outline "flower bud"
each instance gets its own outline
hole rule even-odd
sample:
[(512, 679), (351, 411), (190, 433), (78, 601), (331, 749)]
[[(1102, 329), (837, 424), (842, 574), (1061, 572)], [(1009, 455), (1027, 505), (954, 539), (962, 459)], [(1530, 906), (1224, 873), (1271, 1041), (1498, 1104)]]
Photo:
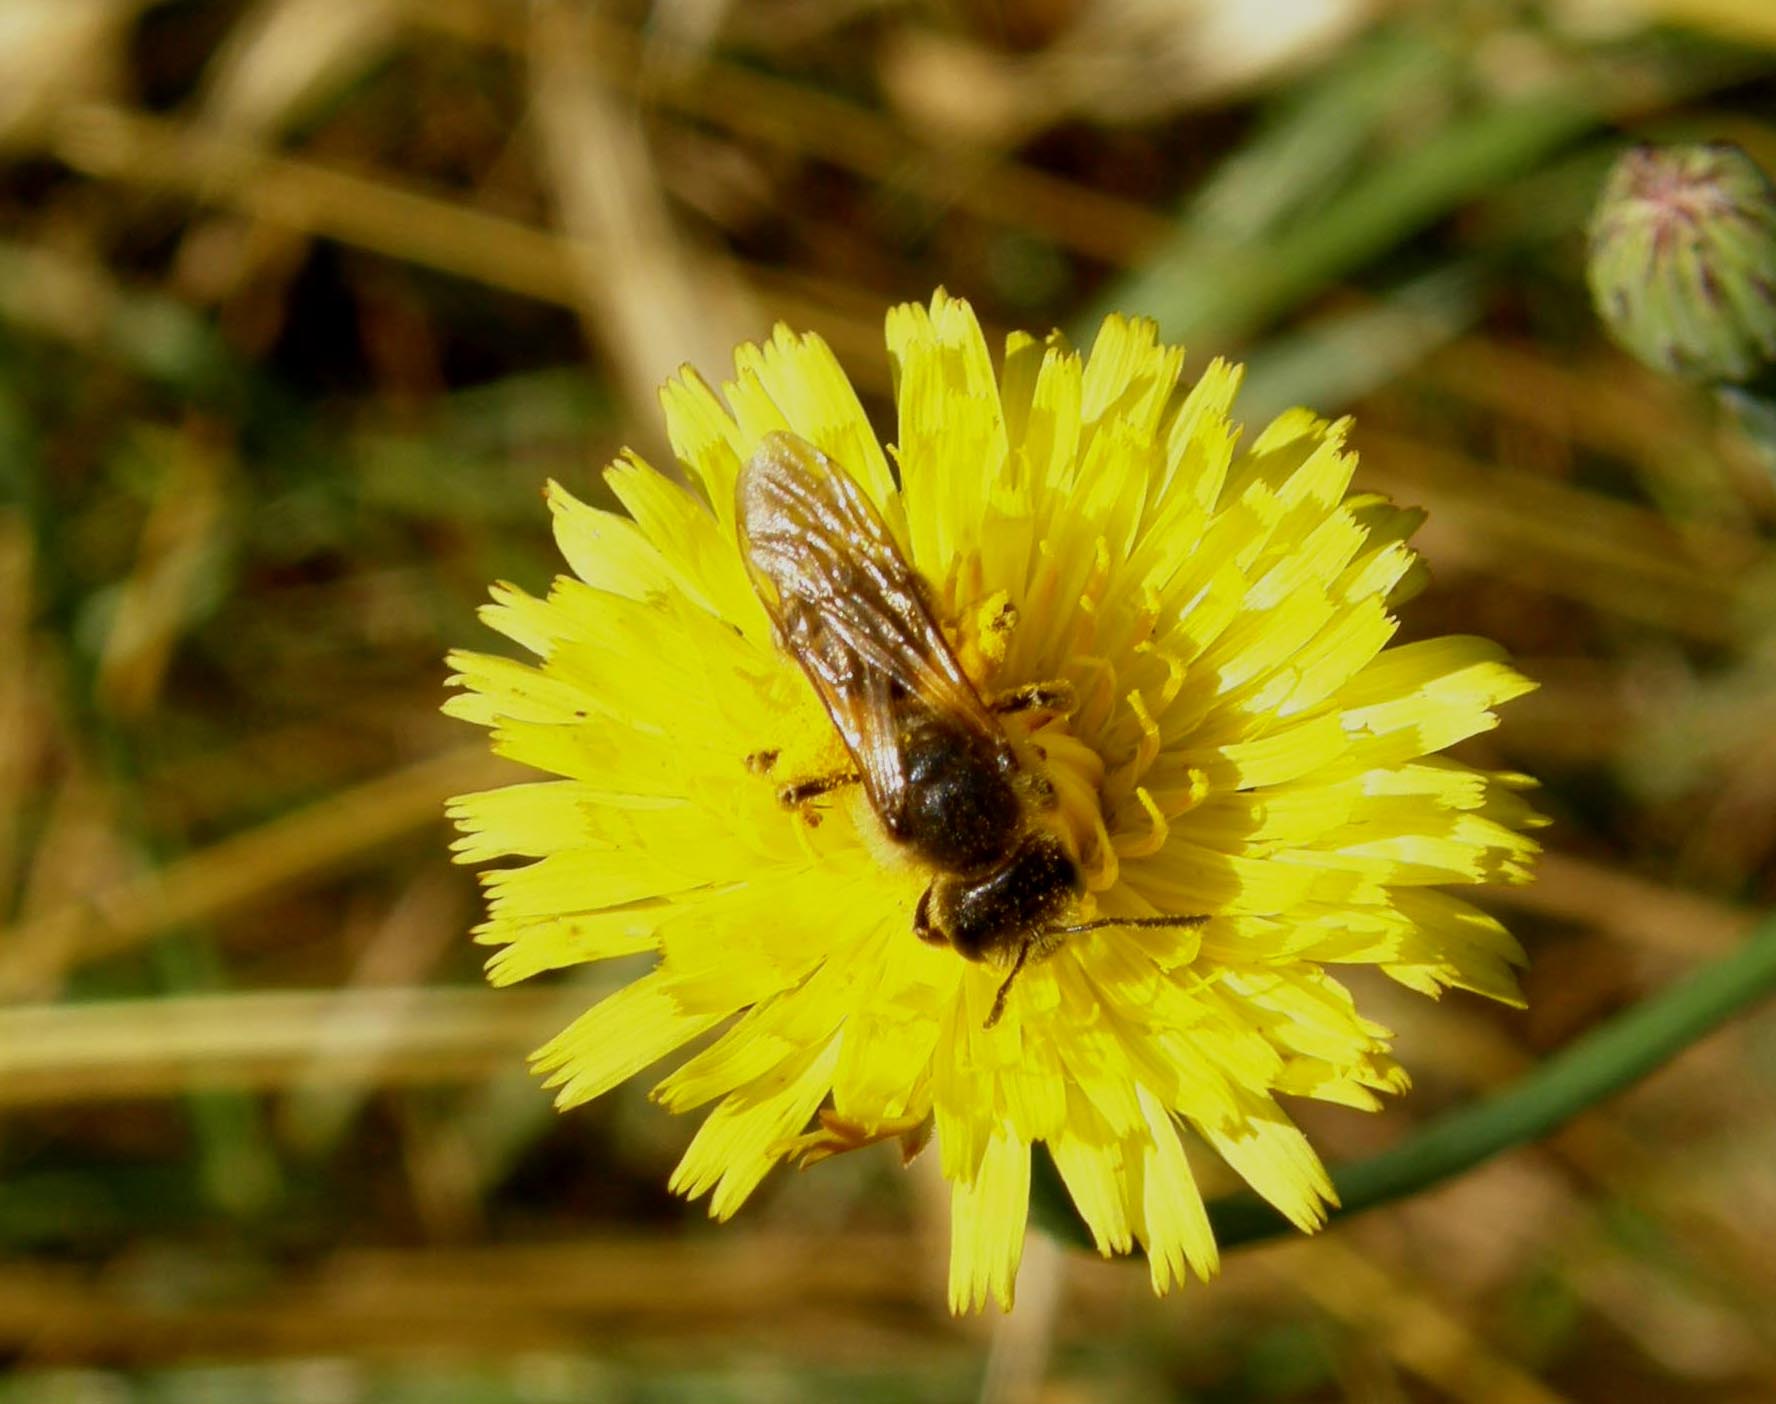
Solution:
[(1618, 159), (1607, 178), (1591, 226), (1588, 277), (1598, 315), (1621, 345), (1653, 369), (1704, 380), (1743, 381), (1776, 356), (1776, 193), (1762, 171), (1736, 145), (1717, 143), (1629, 149)]

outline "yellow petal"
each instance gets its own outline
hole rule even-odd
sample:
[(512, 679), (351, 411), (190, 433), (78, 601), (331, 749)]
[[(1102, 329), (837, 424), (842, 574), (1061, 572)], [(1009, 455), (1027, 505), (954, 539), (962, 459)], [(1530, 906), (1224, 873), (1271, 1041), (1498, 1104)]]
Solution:
[(1128, 1172), (1121, 1143), (1098, 1144), (1065, 1132), (1049, 1144), (1053, 1160), (1101, 1255), (1106, 1257), (1131, 1251), (1132, 1234), (1127, 1197)]
[(1243, 1121), (1231, 1124), (1196, 1124), (1196, 1129), (1260, 1196), (1303, 1231), (1311, 1232), (1324, 1224), (1327, 1204), (1337, 1202), (1330, 1179), (1303, 1134), (1274, 1107), (1260, 1103), (1250, 1107)]
[(719, 1011), (686, 1012), (667, 994), (659, 977), (653, 974), (615, 992), (583, 1014), (533, 1056), (533, 1069), (546, 1076), (545, 1086), (558, 1089), (557, 1106), (563, 1110), (595, 1098), (717, 1024), (727, 1014)]
[(783, 1144), (807, 1123), (826, 1094), (837, 1049), (830, 1043), (802, 1050), (726, 1098), (703, 1122), (672, 1176), (669, 1188), (691, 1199), (711, 1191), (710, 1215), (723, 1220), (735, 1213), (782, 1155)]
[(938, 292), (928, 308), (911, 303), (894, 308), (887, 318), (887, 338), (899, 410), (898, 454), (909, 541), (914, 560), (935, 583), (946, 581), (962, 550), (963, 536), (980, 520), (993, 485), (1002, 479), (1009, 450), (996, 378), (982, 333), (969, 305)]
[(955, 1313), (979, 1311), (990, 1296), (1007, 1312), (1013, 1304), (1015, 1280), (1025, 1234), (1029, 1194), (1030, 1152), (1028, 1145), (1003, 1130), (989, 1138), (975, 1178), (952, 1184), (952, 1245), (948, 1302)]
[(1141, 1174), (1144, 1239), (1153, 1289), (1159, 1294), (1186, 1281), (1186, 1268), (1203, 1280), (1213, 1275), (1219, 1267), (1218, 1251), (1200, 1191), (1187, 1161), (1172, 1118), (1151, 1093), (1142, 1088), (1141, 1103), (1151, 1139), (1144, 1148)]

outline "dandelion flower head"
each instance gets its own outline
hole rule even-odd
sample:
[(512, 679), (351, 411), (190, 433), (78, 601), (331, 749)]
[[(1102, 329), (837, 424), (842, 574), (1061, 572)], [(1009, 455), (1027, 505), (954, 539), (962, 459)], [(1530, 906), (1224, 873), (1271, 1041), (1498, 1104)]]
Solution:
[[(1182, 353), (1144, 320), (1107, 319), (1085, 358), (1054, 336), (1011, 335), (997, 369), (970, 306), (941, 292), (886, 318), (899, 428), (886, 452), (828, 346), (780, 326), (768, 344), (742, 346), (720, 395), (688, 368), (662, 390), (668, 432), (688, 488), (628, 452), (605, 474), (620, 514), (548, 489), (557, 542), (572, 571), (543, 600), (502, 584), (483, 617), (538, 661), (458, 653), (450, 712), (491, 729), (495, 750), (553, 777), (454, 800), (460, 861), (519, 860), (487, 871), (489, 975), (499, 985), (580, 963), (652, 951), (653, 967), (591, 1008), (535, 1056), (565, 1108), (590, 1100), (668, 1056), (692, 1050), (652, 1090), (668, 1110), (708, 1109), (671, 1181), (726, 1219), (776, 1165), (897, 1137), (910, 1152), (931, 1135), (952, 1197), (951, 1308), (1010, 1305), (1026, 1226), (1033, 1149), (1041, 1142), (1104, 1255), (1144, 1248), (1156, 1291), (1215, 1270), (1218, 1255), (1191, 1160), (1213, 1153), (1303, 1231), (1321, 1224), (1334, 1192), (1321, 1162), (1278, 1099), (1311, 1098), (1367, 1109), (1407, 1085), (1384, 1028), (1359, 1013), (1337, 970), (1366, 964), (1427, 995), (1453, 986), (1514, 1003), (1520, 949), (1496, 921), (1442, 887), (1525, 879), (1535, 851), (1522, 777), (1480, 771), (1438, 753), (1496, 724), (1495, 707), (1531, 687), (1489, 642), (1457, 636), (1389, 646), (1418, 569), (1406, 541), (1419, 516), (1352, 489), (1346, 424), (1292, 410), (1246, 442), (1230, 415), (1240, 372), (1221, 361), (1181, 386)], [(843, 773), (850, 759), (814, 685), (774, 631), (736, 530), (736, 481), (769, 437), (788, 432), (852, 479), (925, 585), (931, 614), (980, 698), (1062, 681), (1070, 706), (1005, 712), (1005, 735), (1053, 797), (1042, 818), (1078, 860), (1078, 918), (1202, 915), (1196, 928), (1107, 925), (1066, 937), (1019, 972), (992, 1020), (1006, 971), (914, 938), (915, 916), (933, 873), (892, 841), (856, 785), (786, 808), (782, 779)]]

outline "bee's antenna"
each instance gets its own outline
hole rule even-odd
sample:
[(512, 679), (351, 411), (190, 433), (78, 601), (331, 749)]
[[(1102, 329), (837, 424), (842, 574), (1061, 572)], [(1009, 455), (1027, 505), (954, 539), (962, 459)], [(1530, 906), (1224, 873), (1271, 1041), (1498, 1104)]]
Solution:
[(1046, 928), (1046, 932), (1058, 935), (1071, 935), (1114, 926), (1169, 928), (1192, 928), (1200, 926), (1210, 919), (1205, 915), (1186, 916), (1149, 916), (1100, 918), (1080, 923)]
[(982, 1027), (989, 1030), (998, 1023), (1004, 1012), (1010, 988), (1025, 966), (1033, 943), (1026, 941), (1021, 947), (1012, 969), (998, 989), (990, 1012)]

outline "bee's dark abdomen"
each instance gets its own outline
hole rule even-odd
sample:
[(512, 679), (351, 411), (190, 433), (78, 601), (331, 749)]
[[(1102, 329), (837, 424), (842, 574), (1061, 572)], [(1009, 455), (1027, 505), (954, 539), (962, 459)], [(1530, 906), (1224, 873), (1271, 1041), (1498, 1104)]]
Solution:
[(958, 880), (945, 884), (942, 902), (945, 932), (954, 950), (974, 961), (1008, 956), (1051, 924), (1078, 892), (1080, 881), (1077, 865), (1055, 836), (1035, 832), (998, 868), (973, 880)]
[(916, 712), (904, 724), (900, 739), (906, 781), (903, 806), (894, 827), (895, 836), (932, 864), (955, 873), (969, 873), (998, 864), (1010, 853), (1022, 829), (1021, 809), (1004, 761), (972, 731), (929, 713)]

